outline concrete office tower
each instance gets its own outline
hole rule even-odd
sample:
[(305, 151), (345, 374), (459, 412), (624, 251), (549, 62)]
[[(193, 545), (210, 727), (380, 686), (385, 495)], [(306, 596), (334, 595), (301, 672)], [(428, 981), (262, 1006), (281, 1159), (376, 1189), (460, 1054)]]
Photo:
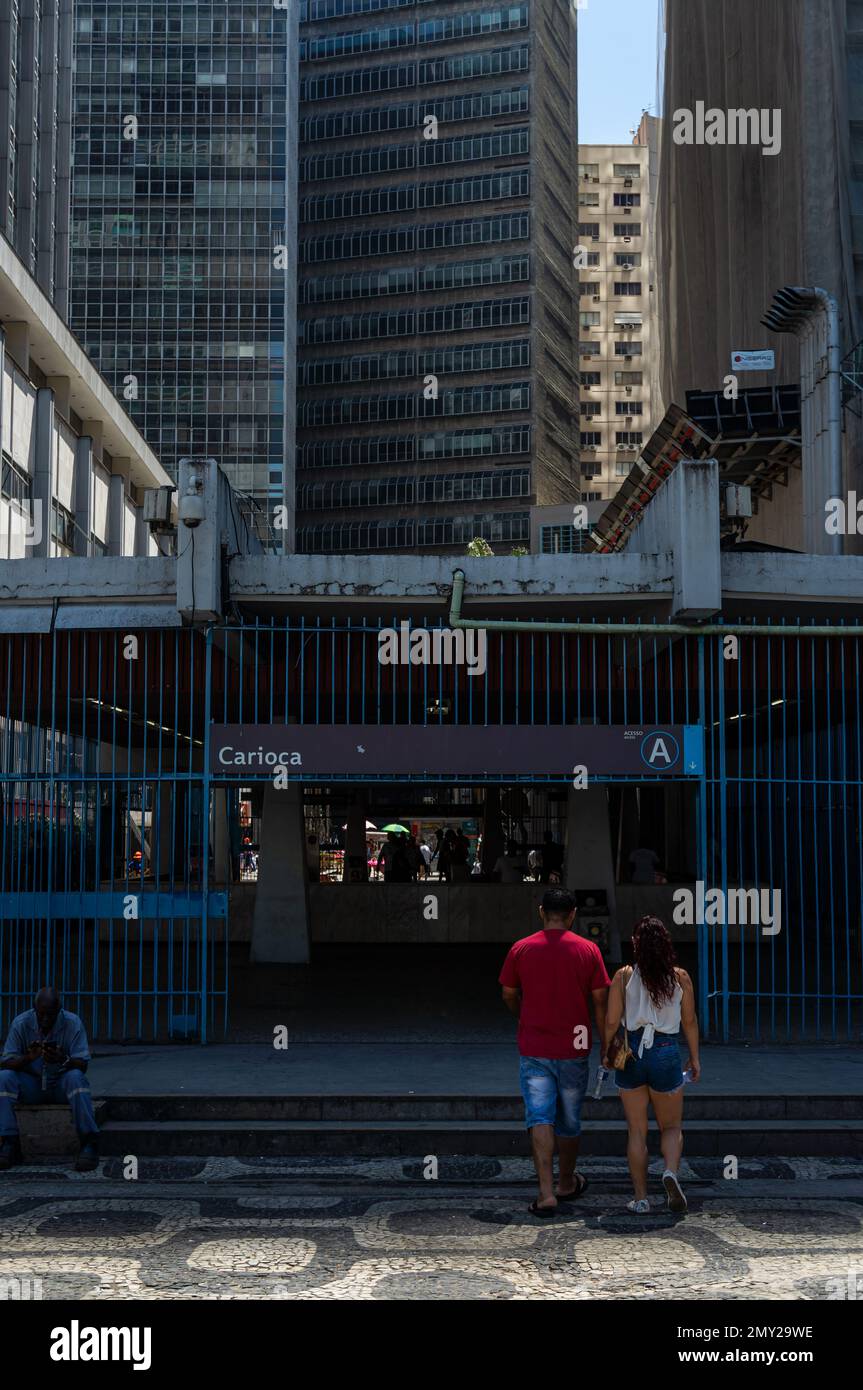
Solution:
[(68, 312), (69, 235), (69, 188), (71, 137), (72, 0), (4, 0), (0, 10), (0, 176), (0, 230), (62, 316)]
[(478, 0), (310, 0), (302, 6), (300, 121), (300, 312), (298, 386), (298, 550), (328, 554), (369, 551), (460, 551), (476, 535), (504, 553), (531, 542), (531, 519), (562, 507), (570, 517), (578, 492), (576, 283), (572, 252), (577, 239), (576, 19), (570, 0), (527, 0), (507, 5)]
[(581, 465), (584, 498), (591, 501), (612, 497), (663, 414), (656, 392), (658, 345), (649, 144), (638, 145), (581, 145), (579, 153), (579, 242), (586, 252), (587, 264), (580, 269), (579, 334)]
[[(760, 322), (782, 286), (820, 286), (836, 297), (840, 310), (843, 354), (860, 341), (863, 288), (863, 147), (858, 131), (863, 114), (863, 2), (854, 0), (665, 0), (665, 64), (657, 248), (657, 279), (662, 298), (662, 376), (665, 401), (684, 405), (687, 389), (720, 390), (734, 350), (768, 348), (776, 352), (776, 372), (741, 374), (740, 387), (799, 384), (799, 344), (794, 336), (772, 333)], [(772, 142), (679, 144), (675, 140), (675, 112), (689, 110), (697, 117), (697, 102), (708, 109), (755, 111)], [(802, 549), (801, 474), (793, 469), (750, 525), (746, 538)], [(845, 410), (846, 485), (853, 487), (859, 420), (852, 410)]]
[(71, 321), (92, 358), (124, 400), (147, 439), (173, 476), (181, 455), (213, 457), (224, 467), (237, 490), (271, 506), (292, 499), (295, 320), (292, 285), (296, 272), (293, 137), (295, 132), (297, 8), (264, 0), (137, 0), (77, 0), (75, 11), (76, 64)]

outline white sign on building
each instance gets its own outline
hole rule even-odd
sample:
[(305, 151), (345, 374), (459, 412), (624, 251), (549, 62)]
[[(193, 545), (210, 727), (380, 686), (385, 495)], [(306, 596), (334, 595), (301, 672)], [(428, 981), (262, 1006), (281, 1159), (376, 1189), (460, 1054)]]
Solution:
[(733, 372), (748, 371), (772, 371), (775, 367), (775, 354), (773, 350), (757, 350), (749, 351), (733, 352), (731, 356), (731, 367)]

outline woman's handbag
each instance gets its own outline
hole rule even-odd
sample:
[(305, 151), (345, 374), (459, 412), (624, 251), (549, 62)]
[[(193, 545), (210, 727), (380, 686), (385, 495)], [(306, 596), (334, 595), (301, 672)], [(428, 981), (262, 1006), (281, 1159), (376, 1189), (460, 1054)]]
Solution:
[(609, 1044), (607, 1051), (607, 1057), (610, 1068), (616, 1070), (622, 1070), (633, 1053), (629, 1046), (626, 1025), (626, 987), (632, 974), (631, 968), (624, 984), (622, 972), (621, 974), (621, 989), (623, 997), (621, 1023), (616, 1033)]

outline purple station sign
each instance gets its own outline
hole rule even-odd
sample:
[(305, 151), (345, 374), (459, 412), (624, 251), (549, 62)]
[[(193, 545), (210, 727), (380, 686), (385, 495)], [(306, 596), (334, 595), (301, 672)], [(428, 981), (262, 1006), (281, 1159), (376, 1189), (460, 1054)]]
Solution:
[(553, 726), (500, 725), (496, 726), (266, 724), (212, 725), (210, 771), (216, 776), (271, 779), (280, 766), (294, 779), (413, 777), (556, 776), (569, 781), (575, 768), (584, 769), (588, 776), (645, 776), (698, 777), (703, 773), (704, 743), (702, 727), (690, 725), (643, 726), (603, 725)]

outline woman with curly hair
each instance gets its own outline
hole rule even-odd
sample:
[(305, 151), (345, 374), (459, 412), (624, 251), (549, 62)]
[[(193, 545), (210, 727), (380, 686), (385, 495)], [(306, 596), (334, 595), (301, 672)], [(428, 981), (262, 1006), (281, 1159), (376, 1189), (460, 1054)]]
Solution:
[[(690, 1052), (687, 1067), (692, 1082), (700, 1077), (699, 1036), (692, 982), (687, 972), (677, 965), (672, 939), (661, 919), (646, 915), (635, 924), (632, 936), (633, 966), (622, 967), (615, 975), (609, 992), (606, 1025), (604, 1066), (617, 1050), (632, 1049), (623, 1068), (614, 1071), (628, 1125), (627, 1157), (635, 1195), (627, 1208), (638, 1214), (648, 1213), (648, 1101), (652, 1104), (661, 1133), (661, 1147), (665, 1165), (663, 1181), (669, 1210), (683, 1213), (688, 1206), (677, 1175), (682, 1151), (683, 1071), (677, 1036), (682, 1029)], [(615, 1037), (622, 1026), (622, 1038)]]

